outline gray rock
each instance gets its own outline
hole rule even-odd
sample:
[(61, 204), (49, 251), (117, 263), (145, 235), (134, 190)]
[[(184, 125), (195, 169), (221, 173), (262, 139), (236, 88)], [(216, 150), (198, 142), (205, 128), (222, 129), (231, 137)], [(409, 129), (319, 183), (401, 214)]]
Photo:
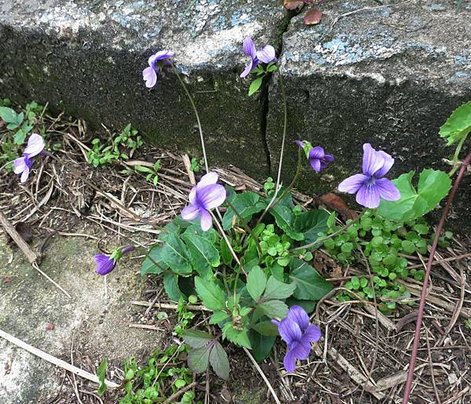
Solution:
[[(0, 325), (1, 330), (20, 339), (33, 346), (70, 363), (72, 349), (76, 366), (84, 368), (89, 360), (94, 366), (106, 357), (111, 369), (122, 368), (124, 360), (134, 356), (140, 360), (147, 357), (160, 343), (160, 332), (130, 328), (129, 324), (138, 321), (142, 311), (130, 305), (130, 301), (140, 298), (142, 280), (136, 276), (140, 262), (128, 260), (124, 261), (108, 276), (107, 296), (105, 296), (104, 279), (96, 274), (93, 257), (96, 252), (96, 242), (87, 241), (82, 238), (50, 239), (40, 268), (65, 289), (73, 298), (68, 298), (28, 264), (18, 248), (11, 249), (0, 237)], [(60, 388), (64, 371), (0, 338), (0, 404), (23, 404), (48, 402), (57, 394), (66, 394)], [(76, 401), (72, 392), (71, 402)]]
[[(308, 27), (303, 24), (301, 15), (293, 19), (283, 38), (283, 52), (281, 58), (281, 70), (288, 101), (289, 123), (288, 152), (285, 161), (285, 179), (292, 177), (296, 163), (294, 139), (305, 139), (324, 146), (337, 157), (335, 163), (321, 177), (310, 171), (303, 179), (305, 189), (319, 193), (335, 189), (340, 180), (361, 170), (362, 143), (367, 142), (392, 154), (397, 159), (390, 176), (394, 177), (408, 170), (428, 167), (450, 169), (441, 161), (453, 152), (438, 135), (439, 128), (455, 108), (471, 98), (471, 54), (469, 46), (471, 42), (471, 10), (463, 7), (458, 11), (453, 1), (439, 2), (445, 9), (437, 11), (431, 6), (437, 2), (402, 2), (381, 7), (374, 2), (352, 0), (329, 2), (323, 5), (324, 17), (319, 25)], [(271, 88), (267, 140), (273, 164), (277, 164), (282, 122), (282, 105), (279, 81)], [(471, 221), (469, 178), (464, 181), (456, 214)]]
[(201, 156), (199, 137), (195, 125), (195, 118), (188, 102), (175, 77), (170, 73), (151, 91), (147, 90), (142, 79), (142, 71), (147, 65), (147, 58), (157, 50), (166, 49), (176, 52), (175, 61), (181, 71), (185, 74), (202, 118), (211, 162), (239, 163), (253, 172), (267, 174), (266, 148), (260, 126), (260, 115), (264, 107), (257, 98), (248, 99), (246, 95), (248, 83), (238, 77), (246, 60), (240, 50), (244, 36), (253, 36), (260, 45), (277, 42), (280, 36), (279, 28), (285, 21), (285, 12), (276, 1), (261, 3), (255, 0), (204, 0), (144, 1), (120, 0), (116, 1), (54, 0), (16, 2), (9, 0), (0, 0), (0, 73), (1, 95), (13, 97), (15, 101), (37, 100), (86, 119), (98, 128), (102, 122), (120, 129), (130, 121), (157, 143), (168, 148), (181, 148)]

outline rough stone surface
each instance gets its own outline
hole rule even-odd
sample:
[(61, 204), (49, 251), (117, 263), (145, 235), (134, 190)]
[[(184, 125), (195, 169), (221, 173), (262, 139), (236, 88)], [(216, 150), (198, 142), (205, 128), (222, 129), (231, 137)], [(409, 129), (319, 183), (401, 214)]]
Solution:
[[(0, 329), (48, 353), (69, 362), (72, 346), (76, 356), (87, 357), (95, 364), (105, 357), (112, 366), (121, 367), (124, 359), (134, 356), (141, 358), (159, 346), (159, 332), (128, 328), (136, 311), (128, 302), (140, 297), (139, 277), (136, 277), (138, 261), (124, 260), (108, 279), (107, 297), (105, 297), (103, 279), (95, 274), (93, 256), (96, 251), (96, 244), (79, 238), (53, 239), (48, 245), (41, 268), (73, 296), (70, 300), (34, 270), (24, 259), (18, 249), (11, 250), (0, 237)], [(56, 395), (61, 384), (61, 370), (0, 338), (0, 403), (9, 404), (46, 402), (46, 398)], [(53, 329), (48, 329), (48, 323), (53, 324)]]
[[(458, 11), (454, 1), (427, 1), (395, 2), (381, 8), (374, 2), (352, 0), (327, 2), (323, 7), (324, 17), (319, 25), (310, 27), (304, 26), (301, 14), (293, 19), (283, 38), (283, 52), (281, 56), (281, 69), (288, 101), (289, 128), (288, 151), (285, 162), (285, 178), (291, 178), (295, 167), (296, 147), (292, 141), (298, 138), (326, 146), (336, 157), (335, 164), (320, 177), (311, 172), (304, 178), (305, 188), (320, 192), (335, 189), (339, 180), (361, 169), (362, 143), (368, 142), (391, 153), (397, 160), (391, 173), (393, 177), (411, 169), (429, 167), (450, 169), (441, 162), (453, 152), (438, 135), (439, 128), (455, 108), (471, 98), (471, 6), (463, 3)], [(278, 162), (282, 116), (281, 92), (278, 83), (271, 87), (267, 140), (273, 163)], [(471, 220), (469, 177), (462, 185), (459, 207), (459, 217)]]
[[(142, 77), (142, 71), (147, 65), (147, 57), (159, 49), (174, 50), (177, 67), (185, 74), (201, 115), (212, 162), (247, 163), (252, 171), (268, 173), (266, 149), (260, 126), (261, 103), (255, 98), (250, 100), (246, 97), (247, 82), (238, 78), (245, 62), (241, 49), (243, 38), (248, 35), (254, 37), (261, 45), (268, 42), (275, 43), (280, 36), (279, 30), (285, 20), (285, 14), (277, 1), (261, 2), (254, 0), (202, 0), (114, 1), (54, 0), (17, 2), (9, 0), (0, 0), (0, 83), (2, 96), (10, 96), (19, 101), (35, 99), (84, 118), (99, 127), (102, 122), (119, 128), (131, 122), (155, 141), (167, 147), (179, 147), (201, 155), (193, 112), (175, 78), (169, 73), (153, 91), (146, 90)], [(248, 159), (248, 155), (257, 157)]]

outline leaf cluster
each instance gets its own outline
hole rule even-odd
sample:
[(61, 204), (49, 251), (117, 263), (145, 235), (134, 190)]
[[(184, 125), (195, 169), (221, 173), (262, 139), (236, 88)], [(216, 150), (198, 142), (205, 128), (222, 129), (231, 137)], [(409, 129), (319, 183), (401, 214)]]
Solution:
[(143, 145), (143, 141), (137, 130), (132, 128), (130, 123), (123, 130), (123, 131), (116, 136), (111, 138), (108, 142), (103, 144), (99, 138), (92, 139), (92, 148), (87, 154), (87, 159), (92, 166), (97, 167), (110, 164), (120, 160), (127, 160)]
[(5, 122), (6, 132), (1, 135), (2, 139), (0, 146), (0, 165), (10, 162), (17, 158), (21, 155), (22, 149), (27, 137), (35, 127), (39, 126), (39, 118), (44, 111), (44, 107), (35, 102), (28, 103), (25, 108), (18, 113), (12, 108), (9, 100), (5, 99), (0, 104), (0, 119)]
[[(398, 302), (407, 303), (410, 296), (400, 279), (411, 277), (419, 281), (423, 280), (424, 271), (420, 269), (408, 269), (408, 263), (405, 257), (417, 253), (426, 254), (430, 241), (430, 228), (423, 218), (416, 219), (406, 222), (396, 222), (385, 219), (378, 212), (366, 211), (357, 222), (351, 222), (345, 231), (337, 236), (324, 241), (324, 246), (329, 254), (341, 263), (346, 264), (358, 263), (363, 261), (363, 253), (367, 260), (367, 264), (371, 268), (372, 277), (362, 276), (354, 276), (344, 286), (362, 298), (373, 301), (376, 297), (382, 311), (389, 312), (395, 309)], [(345, 293), (336, 296), (341, 300), (349, 300), (353, 295)], [(446, 237), (452, 237), (451, 233), (447, 232)]]
[[(156, 243), (149, 252), (141, 268), (141, 274), (162, 274), (165, 289), (170, 299), (177, 301), (182, 298), (189, 299), (193, 294), (211, 311), (210, 324), (219, 326), (223, 338), (239, 346), (251, 349), (257, 360), (262, 360), (269, 354), (277, 334), (277, 328), (270, 320), (284, 318), (291, 304), (299, 304), (312, 311), (315, 303), (331, 290), (332, 286), (307, 262), (312, 259), (312, 253), (302, 249), (293, 251), (294, 247), (317, 240), (319, 233), (327, 230), (330, 214), (320, 210), (304, 211), (293, 203), (291, 195), (287, 195), (269, 210), (263, 222), (258, 223), (261, 214), (267, 208), (270, 198), (253, 192), (236, 193), (230, 190), (227, 206), (222, 217), (222, 226), (226, 231), (232, 248), (240, 259), (236, 261), (225, 240), (213, 229), (203, 233), (198, 223), (189, 223), (177, 218), (167, 225)], [(191, 368), (197, 372), (211, 364), (211, 350), (220, 350), (214, 337), (206, 336), (207, 342), (203, 351), (202, 346), (190, 362)]]

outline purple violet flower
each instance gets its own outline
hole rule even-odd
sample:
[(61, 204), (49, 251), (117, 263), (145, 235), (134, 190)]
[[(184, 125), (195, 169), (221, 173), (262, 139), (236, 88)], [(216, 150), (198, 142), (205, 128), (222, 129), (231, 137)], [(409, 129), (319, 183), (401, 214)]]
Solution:
[(146, 87), (150, 88), (154, 87), (157, 81), (157, 74), (161, 66), (165, 64), (170, 64), (169, 59), (174, 56), (174, 52), (168, 51), (160, 51), (149, 57), (148, 62), (149, 66), (143, 70), (143, 78), (145, 82)]
[(44, 139), (38, 134), (34, 133), (29, 137), (27, 145), (23, 152), (23, 156), (14, 160), (13, 164), (14, 166), (14, 174), (21, 174), (20, 182), (23, 183), (27, 181), (33, 162), (32, 158), (40, 154), (43, 150), (45, 146)]
[(215, 172), (211, 172), (204, 175), (196, 186), (191, 191), (189, 197), (190, 204), (183, 209), (181, 213), (183, 219), (190, 221), (198, 218), (199, 216), (202, 230), (205, 231), (209, 230), (212, 226), (212, 218), (210, 212), (210, 210), (219, 206), (226, 200), (226, 191), (224, 186), (217, 184), (218, 176)]
[(313, 170), (319, 173), (326, 168), (328, 164), (332, 162), (335, 158), (330, 154), (326, 154), (324, 150), (321, 146), (316, 146), (311, 149), (309, 153), (309, 157), (308, 158), (310, 163)]
[(257, 67), (260, 62), (267, 64), (271, 62), (276, 61), (275, 49), (271, 45), (267, 45), (261, 50), (257, 51), (255, 45), (251, 37), (246, 37), (243, 42), (243, 51), (248, 57), (249, 55), (251, 59), (248, 64), (244, 70), (240, 75), (240, 77), (245, 78), (253, 69)]
[(295, 142), (300, 148), (304, 150), (313, 170), (319, 173), (325, 169), (334, 159), (333, 155), (325, 153), (324, 149), (320, 146), (313, 147), (309, 142), (305, 141), (296, 140)]
[(319, 327), (315, 325), (310, 324), (308, 315), (302, 307), (298, 306), (292, 306), (289, 310), (287, 317), (280, 321), (272, 320), (273, 323), (278, 326), (278, 330), (281, 337), (287, 344), (287, 351), (285, 355), (283, 363), (287, 372), (292, 372), (296, 369), (296, 360), (304, 360), (308, 358), (311, 350), (311, 343), (319, 341), (322, 335)]
[(116, 266), (117, 262), (122, 258), (122, 256), (127, 254), (134, 250), (134, 246), (126, 246), (126, 247), (115, 249), (110, 255), (101, 253), (95, 255), (94, 258), (96, 265), (96, 273), (102, 276), (106, 275), (112, 271), (113, 271)]
[(339, 191), (352, 194), (356, 193), (356, 200), (359, 204), (369, 208), (378, 208), (381, 199), (392, 201), (400, 199), (400, 193), (396, 186), (388, 179), (382, 177), (390, 170), (395, 160), (388, 154), (382, 151), (376, 151), (369, 143), (363, 144), (364, 156), (363, 154), (362, 174), (356, 174), (346, 179), (340, 183), (338, 187)]

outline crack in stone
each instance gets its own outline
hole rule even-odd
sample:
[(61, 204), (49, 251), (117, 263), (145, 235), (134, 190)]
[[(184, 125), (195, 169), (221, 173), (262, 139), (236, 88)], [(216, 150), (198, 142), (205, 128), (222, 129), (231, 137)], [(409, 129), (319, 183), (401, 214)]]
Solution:
[[(272, 159), (268, 144), (267, 131), (268, 115), (270, 106), (269, 105), (269, 96), (270, 86), (272, 82), (272, 74), (270, 74), (267, 81), (262, 88), (260, 95), (261, 112), (260, 115), (260, 130), (263, 146), (266, 156), (266, 161), (268, 169), (268, 174), (272, 176)], [(280, 56), (283, 49), (283, 34), (287, 32), (292, 18), (299, 14), (303, 10), (295, 11), (290, 11), (288, 9), (285, 16), (279, 25), (275, 41), (276, 54)]]

